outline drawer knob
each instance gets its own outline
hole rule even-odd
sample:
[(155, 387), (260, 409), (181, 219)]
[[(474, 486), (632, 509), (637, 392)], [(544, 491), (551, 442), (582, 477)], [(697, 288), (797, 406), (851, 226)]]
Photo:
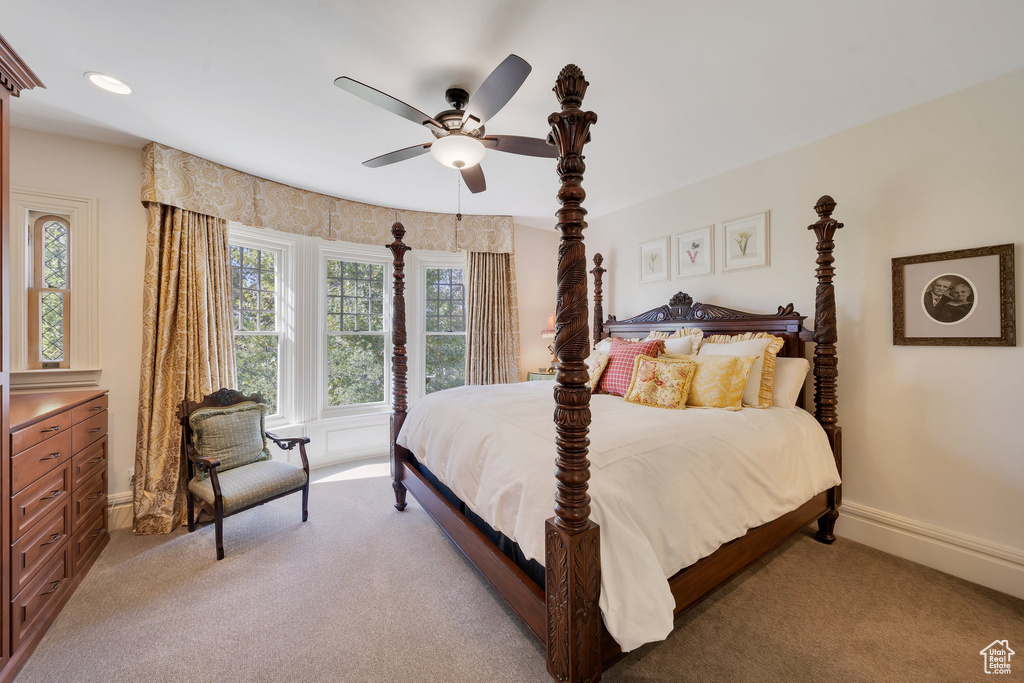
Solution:
[(88, 465), (92, 465), (100, 463), (104, 461), (104, 456), (100, 456), (91, 460), (86, 463)]
[(88, 433), (95, 433), (103, 431), (103, 427), (99, 427), (88, 430)]
[(54, 543), (62, 537), (62, 533), (58, 532), (51, 535), (49, 540), (45, 542), (40, 544), (40, 546), (45, 546), (50, 545)]
[(41, 430), (41, 433), (46, 433), (59, 431), (62, 427), (59, 425), (54, 425), (54, 426)]
[(52, 588), (49, 590), (40, 594), (40, 596), (43, 596), (51, 594), (57, 591), (61, 585), (63, 580), (57, 580), (52, 583)]
[(51, 491), (49, 495), (43, 497), (39, 500), (48, 500), (53, 499), (59, 496), (64, 492), (63, 489), (57, 489)]
[(103, 491), (96, 491), (88, 497), (88, 500), (93, 500), (97, 499), (103, 495)]
[(40, 458), (40, 461), (43, 461), (55, 459), (60, 457), (61, 453), (59, 451), (50, 454), (47, 456)]
[(101, 527), (88, 536), (89, 540), (90, 539), (96, 538), (98, 536), (103, 532), (103, 528)]
[(98, 405), (89, 408), (89, 411), (98, 411), (103, 409), (103, 405)]

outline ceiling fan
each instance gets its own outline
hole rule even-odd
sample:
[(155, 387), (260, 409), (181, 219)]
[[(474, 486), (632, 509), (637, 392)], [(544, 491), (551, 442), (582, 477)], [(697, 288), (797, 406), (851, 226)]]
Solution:
[(445, 91), (445, 99), (452, 108), (441, 112), (433, 117), (383, 92), (345, 76), (337, 78), (334, 82), (336, 86), (388, 111), (426, 127), (436, 137), (435, 141), (404, 148), (364, 161), (363, 165), (374, 168), (413, 158), (428, 152), (443, 165), (459, 170), (466, 185), (473, 194), (486, 190), (485, 178), (479, 164), (488, 149), (514, 154), (557, 159), (557, 150), (543, 139), (508, 135), (485, 135), (484, 124), (498, 112), (516, 93), (533, 68), (524, 60), (513, 53), (494, 69), (471, 99), (467, 90), (453, 87)]

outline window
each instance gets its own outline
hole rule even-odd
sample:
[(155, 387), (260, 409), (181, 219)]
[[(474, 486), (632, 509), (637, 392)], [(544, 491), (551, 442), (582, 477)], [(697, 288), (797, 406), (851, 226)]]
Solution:
[(230, 246), (230, 260), (234, 337), (237, 383), (237, 388), (245, 393), (261, 393), (267, 402), (269, 416), (280, 413), (279, 401), (281, 340), (280, 251), (239, 243)]
[(29, 239), (32, 251), (30, 284), (28, 288), (28, 368), (33, 369), (70, 368), (71, 254), (71, 228), (68, 218), (55, 215), (44, 215), (34, 221)]
[(426, 269), (425, 308), (425, 394), (465, 384), (466, 335), (465, 292), (462, 268), (428, 268)]
[(389, 400), (386, 368), (387, 332), (384, 313), (385, 291), (385, 267), (383, 263), (330, 259), (326, 262), (327, 406), (332, 407), (384, 402)]

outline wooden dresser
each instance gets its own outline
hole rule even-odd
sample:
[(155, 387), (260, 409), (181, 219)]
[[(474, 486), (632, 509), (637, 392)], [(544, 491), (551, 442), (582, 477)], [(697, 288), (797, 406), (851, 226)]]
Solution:
[(11, 664), (19, 669), (108, 541), (107, 518), (108, 434), (107, 392), (103, 390), (18, 394), (10, 397), (10, 500), (8, 505), (10, 525), (10, 586)]

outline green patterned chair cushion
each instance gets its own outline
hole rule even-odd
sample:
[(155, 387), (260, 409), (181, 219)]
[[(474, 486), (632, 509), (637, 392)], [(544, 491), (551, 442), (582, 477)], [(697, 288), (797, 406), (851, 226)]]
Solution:
[[(250, 463), (270, 459), (264, 428), (265, 404), (244, 402), (224, 408), (202, 408), (195, 411), (189, 416), (189, 423), (193, 433), (193, 445), (198, 455), (207, 458), (218, 458), (221, 463), (217, 470), (219, 474)], [(200, 477), (205, 478), (206, 474), (201, 472)]]
[[(221, 490), (224, 508), (223, 513), (227, 515), (253, 504), (302, 486), (306, 483), (306, 472), (300, 467), (283, 461), (265, 460), (223, 472), (218, 469), (218, 479)], [(208, 477), (201, 479), (196, 477), (189, 482), (188, 487), (190, 492), (213, 508), (214, 504), (214, 495), (211, 481)]]

